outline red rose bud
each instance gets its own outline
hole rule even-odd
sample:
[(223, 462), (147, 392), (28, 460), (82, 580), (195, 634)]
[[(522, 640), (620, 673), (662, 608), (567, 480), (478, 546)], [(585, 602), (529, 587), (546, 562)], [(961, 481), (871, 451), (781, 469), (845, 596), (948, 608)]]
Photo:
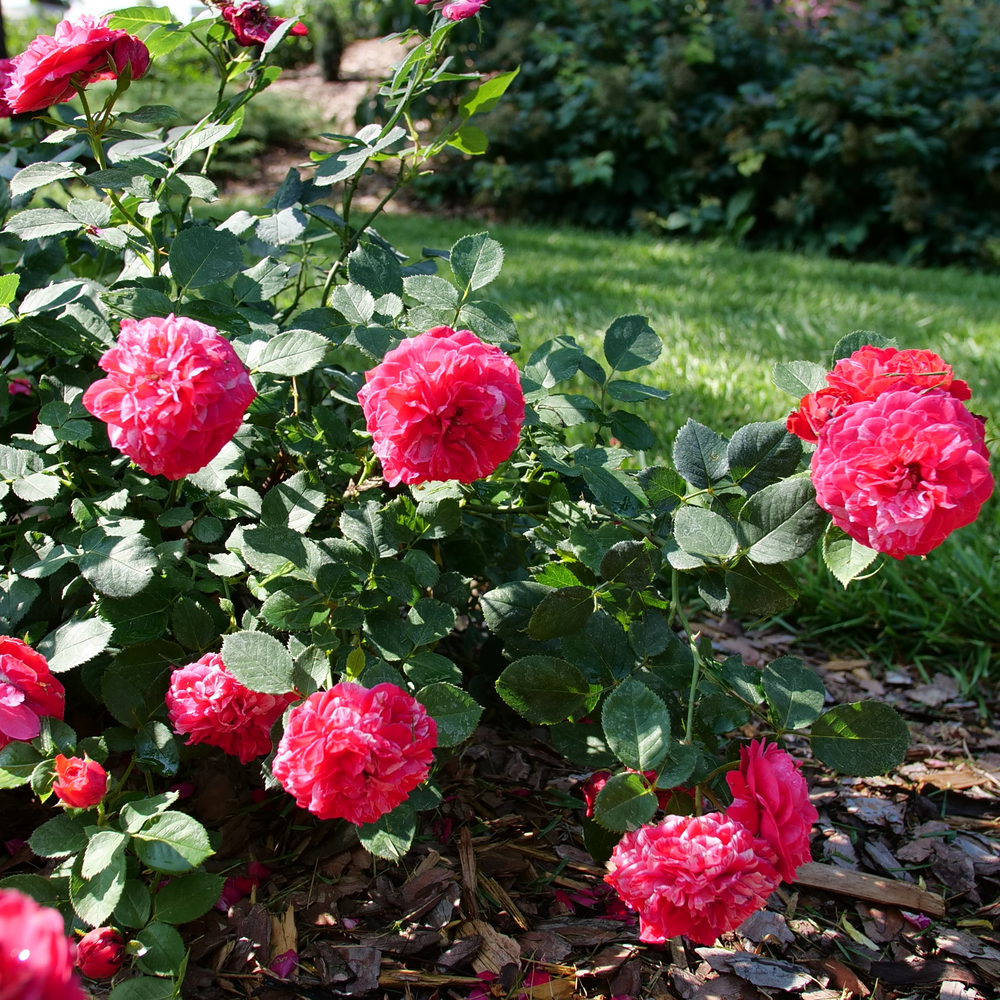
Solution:
[(113, 977), (119, 970), (124, 960), (124, 941), (121, 935), (111, 927), (100, 927), (90, 931), (78, 942), (76, 963), (85, 977), (93, 979), (101, 979)]
[[(276, 29), (288, 19), (270, 15), (268, 8), (258, 0), (242, 0), (234, 5), (221, 6), (222, 17), (232, 30), (237, 42), (244, 46), (264, 45)], [(303, 36), (308, 34), (307, 26), (297, 21), (289, 31), (290, 35)]]
[(90, 759), (77, 757), (67, 758), (60, 753), (55, 759), (56, 780), (53, 784), (53, 790), (57, 796), (65, 805), (75, 808), (85, 809), (93, 807), (102, 800), (107, 790), (108, 774), (100, 764)]

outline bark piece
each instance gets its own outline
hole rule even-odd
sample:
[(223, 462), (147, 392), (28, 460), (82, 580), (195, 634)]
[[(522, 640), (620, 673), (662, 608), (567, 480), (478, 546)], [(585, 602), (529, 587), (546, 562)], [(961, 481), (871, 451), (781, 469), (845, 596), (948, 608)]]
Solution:
[(796, 883), (804, 887), (828, 891), (877, 903), (894, 905), (906, 910), (923, 912), (931, 916), (942, 917), (946, 911), (943, 897), (898, 880), (888, 879), (813, 862), (809, 862), (799, 867), (796, 873)]

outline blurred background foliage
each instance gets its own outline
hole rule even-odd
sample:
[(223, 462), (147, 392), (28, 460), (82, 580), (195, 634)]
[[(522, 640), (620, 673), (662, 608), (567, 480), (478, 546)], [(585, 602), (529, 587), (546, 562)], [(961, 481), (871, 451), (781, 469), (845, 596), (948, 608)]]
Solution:
[[(965, 0), (829, 0), (825, 4), (724, 0), (498, 0), (482, 10), (483, 38), (474, 22), (465, 25), (454, 55), (488, 72), (522, 67), (518, 80), (483, 126), (491, 142), (486, 156), (471, 162), (458, 155), (422, 183), (422, 194), (431, 204), (459, 197), (531, 218), (560, 218), (591, 226), (635, 226), (704, 235), (727, 234), (757, 246), (810, 249), (904, 262), (994, 264), (1000, 261), (1000, 89), (1000, 4)], [(427, 16), (409, 0), (388, 0), (381, 8), (378, 31), (401, 30)], [(449, 115), (450, 106), (429, 107), (430, 116)]]

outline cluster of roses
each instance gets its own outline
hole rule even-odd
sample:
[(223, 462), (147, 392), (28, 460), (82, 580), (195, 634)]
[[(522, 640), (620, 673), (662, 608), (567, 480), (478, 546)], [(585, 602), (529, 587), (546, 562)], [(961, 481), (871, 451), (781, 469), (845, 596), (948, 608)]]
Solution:
[(140, 79), (148, 69), (150, 56), (144, 42), (126, 32), (108, 27), (109, 17), (96, 18), (82, 14), (76, 21), (64, 20), (56, 26), (54, 36), (40, 35), (32, 41), (24, 52), (12, 59), (0, 60), (0, 116), (8, 117), (13, 114), (40, 110), (72, 99), (79, 90), (98, 80), (117, 79), (129, 66), (132, 79)]
[[(109, 17), (96, 18), (85, 14), (73, 20), (64, 20), (57, 25), (53, 36), (41, 35), (35, 38), (24, 52), (12, 59), (0, 59), (0, 117), (41, 110), (72, 99), (78, 91), (99, 80), (118, 79), (129, 67), (131, 79), (140, 79), (149, 67), (150, 55), (146, 45), (138, 38), (123, 30), (108, 28)], [(272, 16), (261, 0), (240, 0), (235, 5), (225, 4), (220, 7), (221, 16), (231, 28), (238, 43), (247, 47), (264, 44), (286, 19)], [(297, 21), (289, 31), (294, 35), (307, 35), (306, 26)]]
[(657, 825), (645, 825), (624, 835), (612, 854), (605, 879), (640, 917), (640, 940), (649, 943), (661, 943), (682, 934), (699, 943), (711, 945), (723, 932), (735, 929), (749, 915), (762, 908), (782, 880), (793, 881), (797, 867), (811, 860), (810, 831), (818, 816), (797, 762), (775, 744), (754, 741), (741, 749), (740, 769), (726, 776), (734, 801), (725, 812), (693, 816), (669, 815)]
[(810, 467), (819, 505), (833, 515), (833, 523), (861, 544), (899, 559), (907, 555), (924, 555), (942, 543), (953, 530), (973, 522), (994, 488), (986, 450), (984, 420), (972, 414), (962, 403), (972, 395), (966, 382), (954, 379), (951, 366), (934, 352), (865, 346), (840, 362), (826, 375), (827, 386), (805, 396), (786, 424), (790, 432), (817, 445)]

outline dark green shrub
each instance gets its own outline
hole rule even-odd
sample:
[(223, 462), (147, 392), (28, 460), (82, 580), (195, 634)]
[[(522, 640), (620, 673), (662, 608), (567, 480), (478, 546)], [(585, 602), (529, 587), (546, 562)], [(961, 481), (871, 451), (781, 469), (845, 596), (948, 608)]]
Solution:
[[(705, 0), (697, 5), (675, 0), (506, 0), (483, 9), (484, 43), (472, 21), (464, 26), (461, 57), (475, 53), (477, 65), (493, 71), (522, 67), (517, 81), (483, 125), (492, 142), (486, 157), (473, 165), (458, 158), (422, 185), (425, 198), (466, 197), (534, 217), (559, 216), (592, 225), (623, 226), (637, 222), (674, 232), (727, 232), (765, 246), (798, 247), (930, 262), (994, 263), (1000, 256), (1000, 99), (995, 82), (1000, 51), (1000, 6), (963, 0), (877, 0), (838, 8), (834, 15), (808, 27), (778, 9), (769, 11), (739, 0)], [(380, 28), (400, 28), (427, 16), (409, 0), (387, 4)]]

